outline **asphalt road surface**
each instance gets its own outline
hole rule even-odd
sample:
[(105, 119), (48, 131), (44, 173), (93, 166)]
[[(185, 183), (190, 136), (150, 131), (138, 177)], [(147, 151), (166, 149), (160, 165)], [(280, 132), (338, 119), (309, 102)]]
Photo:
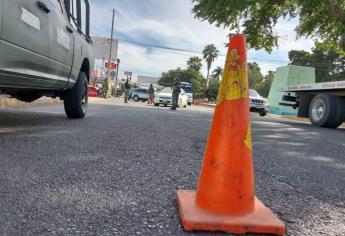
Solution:
[[(212, 116), (212, 109), (190, 108), (172, 112), (163, 107), (157, 108), (144, 105), (114, 105), (91, 104), (87, 118), (83, 120), (67, 120), (61, 105), (14, 109), (0, 109), (0, 235), (196, 235), (184, 233), (178, 216), (175, 197), (177, 189), (195, 189)], [(286, 223), (288, 235), (345, 235), (345, 129), (322, 129), (306, 124), (269, 117), (263, 118), (253, 115), (252, 120), (256, 185), (257, 196)]]

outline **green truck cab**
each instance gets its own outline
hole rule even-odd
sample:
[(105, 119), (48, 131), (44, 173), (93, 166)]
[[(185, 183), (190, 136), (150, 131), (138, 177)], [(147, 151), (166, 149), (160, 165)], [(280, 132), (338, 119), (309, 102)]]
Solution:
[(0, 93), (9, 95), (21, 101), (31, 102), (43, 96), (63, 99), (66, 115), (72, 119), (80, 119), (86, 115), (88, 102), (88, 84), (94, 61), (92, 46), (92, 41), (89, 35), (90, 23), (90, 9), (88, 0), (0, 0)]

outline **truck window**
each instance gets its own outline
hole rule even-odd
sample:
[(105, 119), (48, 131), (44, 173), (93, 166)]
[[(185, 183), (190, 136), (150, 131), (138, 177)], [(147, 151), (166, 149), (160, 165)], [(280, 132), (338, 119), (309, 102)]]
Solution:
[(82, 34), (88, 39), (90, 39), (89, 35), (89, 31), (90, 25), (89, 27), (90, 13), (90, 9), (88, 0), (64, 0), (67, 7), (68, 15), (70, 22), (76, 30)]
[(50, 2), (58, 9), (62, 12), (62, 6), (60, 0), (49, 0), (49, 2)]
[(84, 1), (82, 0), (81, 3), (81, 28), (83, 33), (85, 34), (87, 32), (86, 27), (86, 5)]
[(77, 13), (77, 0), (70, 0), (70, 22), (73, 26), (76, 29), (74, 30), (78, 30), (78, 26)]

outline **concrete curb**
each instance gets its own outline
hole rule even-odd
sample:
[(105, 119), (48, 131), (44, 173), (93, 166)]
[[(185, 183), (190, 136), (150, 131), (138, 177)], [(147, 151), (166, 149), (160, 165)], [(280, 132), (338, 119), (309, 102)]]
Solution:
[(210, 108), (215, 108), (216, 106), (216, 104), (201, 103), (199, 104), (193, 104), (196, 106), (202, 106)]

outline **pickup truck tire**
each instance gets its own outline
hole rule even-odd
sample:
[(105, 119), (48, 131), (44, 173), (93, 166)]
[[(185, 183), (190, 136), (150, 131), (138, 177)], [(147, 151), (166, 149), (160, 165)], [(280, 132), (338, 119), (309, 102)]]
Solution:
[(311, 102), (309, 110), (309, 117), (312, 124), (316, 126), (330, 128), (336, 128), (344, 122), (345, 118), (345, 112), (344, 105), (345, 107), (345, 102), (344, 98), (337, 96), (333, 96), (325, 94), (320, 94), (315, 96)]
[(67, 91), (64, 97), (64, 104), (65, 112), (68, 118), (71, 119), (81, 119), (85, 117), (87, 111), (88, 101), (88, 83), (86, 74), (84, 72), (80, 72), (76, 83), (73, 88)]
[(312, 94), (301, 94), (299, 98), (298, 105), (298, 117), (305, 118), (309, 118), (309, 112), (312, 99), (316, 96)]
[(267, 115), (267, 111), (260, 111), (259, 114), (262, 118), (263, 117)]

